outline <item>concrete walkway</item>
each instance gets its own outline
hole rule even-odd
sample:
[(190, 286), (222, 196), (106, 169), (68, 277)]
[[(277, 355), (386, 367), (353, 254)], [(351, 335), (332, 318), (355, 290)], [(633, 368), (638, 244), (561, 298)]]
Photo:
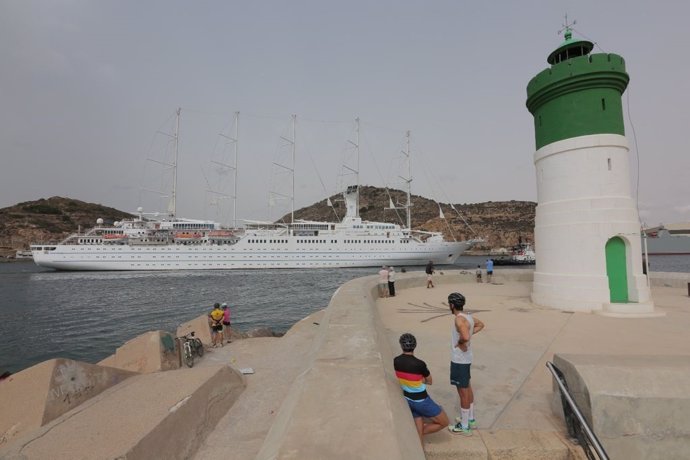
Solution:
[[(552, 378), (544, 364), (556, 353), (576, 353), (638, 355), (688, 355), (687, 332), (690, 328), (690, 299), (682, 287), (653, 286), (654, 303), (665, 316), (636, 319), (611, 318), (595, 314), (565, 312), (533, 305), (529, 299), (531, 283), (525, 280), (527, 271), (499, 270), (493, 284), (477, 284), (470, 273), (452, 270), (437, 276), (435, 289), (426, 289), (419, 273), (399, 274), (397, 297), (376, 300), (363, 306), (351, 305), (352, 313), (359, 308), (374, 308), (381, 318), (377, 328), (395, 356), (399, 349), (397, 339), (402, 332), (414, 332), (418, 341), (417, 355), (427, 362), (434, 378), (430, 393), (445, 409), (451, 419), (460, 413), (457, 392), (448, 382), (449, 340), (452, 321), (446, 302), (447, 295), (454, 291), (462, 292), (468, 300), (466, 308), (484, 321), (487, 328), (474, 338), (475, 362), (471, 370), (479, 429), (470, 437), (457, 436), (445, 430), (425, 438), (424, 455), (428, 458), (583, 458), (580, 449), (566, 439), (564, 422), (552, 412)], [(316, 421), (320, 436), (333, 436), (333, 443), (338, 444), (351, 428), (367, 414), (337, 409), (339, 420), (334, 426), (330, 380), (299, 380), (306, 378), (325, 379), (312, 369), (316, 354), (323, 351), (319, 336), (329, 327), (327, 313), (319, 312), (299, 322), (282, 338), (260, 338), (239, 340), (222, 348), (211, 349), (197, 365), (201, 367), (228, 364), (238, 368), (252, 367), (256, 373), (245, 376), (247, 388), (197, 452), (195, 459), (233, 459), (264, 458), (268, 438), (275, 438), (275, 426), (287, 423), (280, 416), (303, 417), (305, 411), (284, 409), (297, 380), (321, 390), (309, 397), (323, 405), (323, 420)], [(383, 405), (391, 410), (396, 424), (391, 429), (410, 433), (411, 419), (397, 407)], [(392, 363), (388, 363), (390, 351), (383, 350), (381, 354), (388, 380), (392, 380)], [(376, 285), (375, 278), (360, 283), (366, 298)], [(367, 458), (367, 446), (361, 446), (360, 458)], [(305, 432), (303, 442), (308, 443), (313, 434)], [(293, 458), (283, 452), (277, 458)], [(404, 458), (419, 458), (415, 453)]]
[(446, 272), (442, 283), (431, 289), (417, 287), (400, 291), (398, 296), (379, 300), (377, 304), (392, 348), (398, 350), (397, 339), (402, 332), (411, 332), (416, 335), (418, 343), (416, 355), (426, 361), (435, 380), (429, 391), (433, 398), (444, 407), (451, 420), (459, 414), (459, 403), (456, 391), (448, 382), (452, 319), (446, 303), (448, 293), (458, 291), (465, 295), (468, 302), (465, 308), (482, 320), (487, 327), (473, 339), (475, 359), (472, 368), (472, 384), (475, 395), (475, 408), (479, 429), (470, 439), (444, 431), (428, 436), (425, 442), (426, 458), (444, 458), (462, 452), (470, 457), (483, 458), (495, 447), (496, 438), (517, 438), (508, 442), (520, 446), (520, 433), (538, 444), (544, 440), (535, 439), (546, 433), (556, 434), (564, 440), (565, 427), (562, 420), (552, 414), (551, 403), (553, 396), (551, 375), (544, 364), (557, 353), (615, 354), (635, 356), (644, 355), (689, 355), (687, 332), (690, 328), (690, 299), (683, 288), (653, 287), (653, 294), (657, 309), (666, 312), (664, 317), (628, 319), (606, 317), (595, 314), (566, 312), (536, 306), (529, 301), (531, 283), (510, 281), (499, 270), (493, 284), (480, 284), (468, 279), (461, 279), (456, 272)]

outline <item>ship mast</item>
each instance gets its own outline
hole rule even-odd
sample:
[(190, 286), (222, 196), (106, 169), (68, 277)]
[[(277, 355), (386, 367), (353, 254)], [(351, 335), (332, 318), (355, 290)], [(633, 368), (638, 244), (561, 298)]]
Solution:
[(411, 230), (411, 212), (410, 208), (412, 207), (411, 198), (411, 184), (412, 180), (411, 165), (410, 140), (410, 132), (409, 129), (406, 133), (406, 150), (401, 152), (406, 156), (407, 170), (407, 178), (400, 176), (402, 180), (406, 182), (407, 186), (406, 195), (406, 202), (405, 206), (406, 212), (406, 218), (407, 228)]
[(233, 228), (237, 228), (237, 209), (236, 205), (237, 201), (237, 189), (238, 167), (238, 150), (239, 128), (239, 118), (240, 112), (236, 110), (234, 121), (234, 138), (221, 133), (219, 135), (233, 143), (234, 149), (234, 159), (232, 165), (216, 161), (211, 161), (217, 164), (224, 168), (231, 169), (233, 172), (233, 192), (232, 196), (233, 204)]
[[(287, 142), (291, 145), (291, 151), (292, 163), (290, 167), (274, 162), (273, 164), (290, 172), (292, 180), (291, 181), (291, 193), (290, 197), (291, 205), (291, 223), (294, 223), (294, 208), (295, 186), (295, 178), (294, 174), (295, 170), (296, 146), (296, 120), (297, 114), (291, 115), (292, 121), (292, 139), (289, 139), (283, 136), (280, 136), (281, 139)], [(285, 196), (277, 192), (272, 192), (270, 193), (284, 197)]]
[(178, 108), (176, 112), (176, 125), (174, 135), (174, 158), (172, 166), (173, 172), (173, 181), (171, 197), (168, 210), (170, 217), (176, 217), (176, 200), (177, 178), (178, 149), (179, 145), (179, 127), (181, 108)]
[(234, 182), (233, 195), (233, 228), (237, 228), (237, 210), (236, 206), (237, 198), (238, 161), (238, 150), (239, 128), (239, 118), (240, 112), (236, 110), (235, 115), (235, 131), (234, 154), (234, 177), (233, 184)]
[(359, 217), (359, 198), (360, 178), (359, 174), (360, 164), (360, 121), (359, 117), (355, 117), (355, 125), (356, 141), (354, 142), (350, 140), (347, 141), (355, 147), (356, 157), (356, 169), (351, 168), (346, 165), (342, 166), (355, 174), (356, 178), (357, 193), (356, 198), (356, 206), (355, 217)]
[(292, 114), (292, 165), (291, 173), (292, 179), (291, 207), (291, 223), (294, 223), (294, 212), (295, 190), (295, 178), (294, 173), (295, 167), (296, 145), (296, 114)]

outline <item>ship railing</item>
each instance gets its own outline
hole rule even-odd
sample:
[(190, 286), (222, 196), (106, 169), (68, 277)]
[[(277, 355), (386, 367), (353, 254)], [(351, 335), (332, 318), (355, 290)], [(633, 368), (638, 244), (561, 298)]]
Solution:
[(552, 363), (547, 360), (546, 365), (553, 377), (559, 388), (564, 415), (569, 436), (575, 439), (583, 450), (588, 459), (593, 460), (608, 460), (609, 458), (599, 440), (590, 427), (574, 400), (568, 389), (563, 373)]

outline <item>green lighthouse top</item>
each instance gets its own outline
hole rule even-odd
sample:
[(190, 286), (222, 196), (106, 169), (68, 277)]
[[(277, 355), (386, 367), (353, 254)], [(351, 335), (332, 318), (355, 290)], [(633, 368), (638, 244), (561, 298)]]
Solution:
[(527, 86), (527, 108), (534, 117), (536, 147), (539, 149), (551, 143), (580, 136), (599, 134), (612, 134), (625, 135), (621, 96), (625, 90), (629, 81), (629, 77), (625, 69), (625, 61), (621, 56), (609, 53), (592, 53), (593, 42), (573, 38), (572, 29), (566, 18), (565, 30), (565, 40), (547, 59), (550, 65), (531, 79)]
[(564, 35), (565, 39), (561, 45), (548, 56), (547, 61), (551, 65), (559, 63), (572, 58), (587, 55), (593, 50), (593, 43), (587, 40), (573, 39), (572, 36), (572, 29), (568, 26), (566, 26)]

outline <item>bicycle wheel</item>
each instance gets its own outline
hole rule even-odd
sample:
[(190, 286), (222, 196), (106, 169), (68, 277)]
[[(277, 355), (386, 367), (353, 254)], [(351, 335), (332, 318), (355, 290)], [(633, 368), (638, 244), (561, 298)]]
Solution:
[(185, 363), (189, 368), (193, 367), (194, 361), (194, 359), (192, 351), (189, 342), (185, 342), (184, 347), (184, 357)]
[(205, 350), (203, 344), (200, 339), (196, 338), (194, 340), (195, 349), (198, 356), (201, 357), (203, 356)]

